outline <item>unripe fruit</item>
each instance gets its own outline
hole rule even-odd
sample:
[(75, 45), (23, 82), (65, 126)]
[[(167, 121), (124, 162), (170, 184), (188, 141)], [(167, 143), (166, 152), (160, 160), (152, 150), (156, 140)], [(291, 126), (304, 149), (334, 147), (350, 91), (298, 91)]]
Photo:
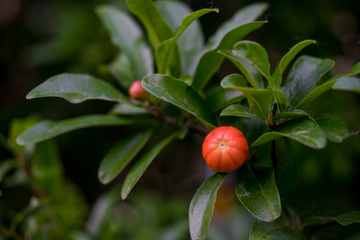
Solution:
[(243, 165), (247, 158), (249, 150), (248, 144), (242, 132), (234, 127), (228, 126), (223, 126), (217, 128), (212, 131), (206, 136), (202, 146), (202, 154), (210, 168), (215, 171), (220, 172), (231, 172), (237, 169)]
[(129, 89), (129, 96), (134, 99), (139, 100), (144, 100), (148, 99), (150, 95), (141, 85), (141, 80), (136, 80), (138, 81), (134, 81)]

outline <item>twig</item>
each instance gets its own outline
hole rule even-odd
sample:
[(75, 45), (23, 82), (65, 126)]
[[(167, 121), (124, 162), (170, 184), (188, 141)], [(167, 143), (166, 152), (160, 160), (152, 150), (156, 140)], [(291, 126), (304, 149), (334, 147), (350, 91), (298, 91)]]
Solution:
[(204, 136), (206, 136), (209, 132), (208, 130), (201, 128), (200, 128), (193, 124), (189, 124), (188, 127), (189, 130)]

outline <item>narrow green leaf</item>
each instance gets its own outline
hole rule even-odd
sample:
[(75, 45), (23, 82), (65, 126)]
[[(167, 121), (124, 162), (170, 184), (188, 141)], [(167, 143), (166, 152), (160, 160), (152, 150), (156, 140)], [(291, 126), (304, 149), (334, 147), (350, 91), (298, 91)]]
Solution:
[(110, 73), (117, 81), (123, 88), (128, 89), (131, 85), (136, 79), (134, 72), (132, 70), (132, 66), (129, 59), (128, 58), (122, 51), (107, 67)]
[(213, 112), (223, 108), (228, 105), (239, 101), (245, 98), (245, 97), (242, 93), (242, 92), (235, 89), (225, 89), (219, 86), (215, 86), (206, 93), (205, 99)]
[(284, 224), (279, 220), (270, 223), (268, 222), (263, 222), (257, 219), (254, 223), (250, 233), (249, 240), (258, 240), (262, 239), (267, 240), (299, 240), (303, 239), (303, 237), (300, 232), (297, 231), (289, 227)]
[(39, 117), (35, 115), (36, 116), (29, 116), (28, 118), (22, 119), (18, 119), (16, 118), (11, 121), (9, 129), (9, 144), (12, 152), (16, 154), (21, 154), (25, 152), (25, 146), (21, 146), (17, 144), (16, 140), (18, 136), (31, 127), (41, 120), (40, 119)]
[(230, 173), (216, 173), (209, 178), (199, 187), (192, 200), (190, 204), (189, 213), (189, 221), (191, 240), (204, 240), (208, 232), (209, 225), (213, 212), (218, 190), (221, 185), (229, 174)]
[(306, 112), (302, 110), (298, 109), (292, 109), (294, 110), (283, 112), (278, 113), (272, 118), (272, 122), (274, 123), (279, 120), (283, 118), (287, 118), (291, 117), (292, 118), (304, 116), (308, 116), (310, 115)]
[(242, 25), (252, 22), (258, 18), (260, 16), (268, 9), (269, 5), (267, 3), (263, 3), (259, 2), (261, 3), (256, 3), (248, 5), (245, 7), (239, 10), (228, 20), (221, 24), (213, 36), (211, 36), (209, 40), (207, 45), (207, 49), (213, 49), (219, 45), (224, 39), (228, 32)]
[(20, 135), (17, 139), (17, 143), (20, 145), (24, 145), (26, 144), (40, 142), (74, 130), (88, 127), (105, 126), (125, 125), (134, 124), (148, 124), (154, 121), (150, 119), (136, 119), (120, 117), (113, 116), (107, 115), (88, 115), (65, 120), (57, 122), (48, 120), (41, 121)]
[(236, 67), (243, 73), (245, 77), (254, 88), (264, 88), (264, 85), (262, 77), (260, 73), (251, 65), (245, 61), (232, 54), (232, 51), (221, 51), (221, 50), (217, 52), (223, 55), (235, 64)]
[(277, 108), (279, 112), (284, 111), (288, 103), (286, 97), (275, 83), (275, 81), (270, 74), (270, 66), (267, 53), (263, 47), (257, 43), (250, 41), (239, 41), (233, 48), (233, 55), (243, 60), (252, 66), (264, 76), (267, 80), (271, 88), (277, 104)]
[(251, 111), (249, 107), (239, 104), (234, 104), (232, 105), (231, 105), (222, 110), (222, 111), (220, 114), (220, 116), (236, 116), (241, 117), (252, 118), (261, 121), (264, 119), (260, 118)]
[[(201, 26), (199, 20), (195, 20), (182, 34), (177, 41), (178, 46), (181, 60), (182, 75), (192, 75), (190, 70), (195, 63), (194, 62), (197, 56), (199, 55), (204, 43), (204, 38)], [(179, 1), (156, 1), (155, 3), (163, 17), (170, 26), (175, 34), (180, 27), (183, 19), (187, 16), (193, 12), (193, 11), (188, 5), (183, 2)]]
[[(158, 73), (162, 74), (166, 73), (166, 71), (169, 59), (170, 53), (173, 48), (176, 44), (177, 41), (181, 35), (187, 28), (187, 27), (197, 19), (206, 14), (212, 12), (217, 12), (218, 14), (219, 9), (203, 9), (192, 13), (184, 18), (181, 25), (179, 30), (175, 36), (174, 37), (163, 42), (159, 45), (156, 51), (156, 64), (158, 68)], [(180, 65), (182, 60), (178, 59), (177, 60), (176, 64)]]
[(348, 134), (348, 130), (345, 124), (339, 119), (333, 116), (327, 115), (315, 115), (314, 119), (322, 130), (323, 130), (328, 140), (333, 141), (331, 142), (339, 143), (346, 139)]
[(139, 159), (130, 170), (124, 181), (124, 183), (121, 190), (121, 196), (123, 200), (127, 197), (130, 192), (138, 181), (142, 175), (154, 159), (164, 147), (165, 147), (176, 137), (183, 134), (181, 130), (180, 130), (169, 136), (160, 142), (156, 145)]
[(323, 132), (319, 126), (312, 121), (305, 118), (301, 118), (293, 121), (288, 121), (278, 126), (273, 132), (269, 132), (264, 134), (260, 137), (252, 144), (250, 149), (253, 151), (255, 149), (272, 140), (282, 137), (287, 137), (291, 139), (299, 142), (307, 146), (312, 148), (319, 149), (326, 147), (326, 138)]
[(120, 103), (118, 104), (117, 104), (111, 109), (109, 113), (111, 114), (128, 115), (133, 115), (146, 114), (150, 114), (150, 113), (146, 108), (142, 107), (129, 103)]
[(0, 164), (0, 183), (2, 182), (8, 172), (13, 169), (17, 166), (17, 162), (15, 160), (11, 159), (9, 160), (3, 160)]
[(277, 187), (281, 195), (296, 187), (296, 186), (298, 182), (298, 163), (296, 154), (294, 152), (290, 139), (285, 138), (281, 139), (283, 140), (285, 145), (286, 153), (287, 164), (284, 170), (280, 172), (278, 178), (276, 182)]
[(252, 22), (250, 23), (244, 24), (228, 32), (221, 41), (216, 48), (206, 51), (201, 57), (197, 66), (192, 85), (195, 89), (201, 89), (207, 84), (210, 79), (219, 69), (223, 60), (224, 60), (224, 56), (218, 53), (219, 50), (227, 50), (231, 49), (236, 42), (240, 40), (248, 34), (254, 30), (260, 28), (265, 22)]
[(221, 81), (220, 85), (224, 88), (233, 88), (238, 90), (242, 92), (242, 93), (247, 99), (249, 103), (251, 111), (260, 119), (264, 120), (268, 125), (268, 117), (273, 105), (273, 95), (271, 89), (260, 89), (248, 88), (246, 87), (244, 77), (237, 74), (233, 74), (226, 77)]
[(344, 214), (338, 216), (330, 217), (320, 217), (313, 215), (305, 219), (301, 226), (298, 227), (301, 228), (306, 226), (324, 221), (331, 221), (331, 220), (335, 221), (344, 226), (347, 226), (353, 223), (360, 223), (360, 211), (351, 211)]
[(311, 92), (316, 89), (318, 83), (322, 76), (326, 73), (331, 70), (334, 64), (334, 61), (329, 59), (323, 59), (307, 56), (300, 56), (294, 64), (286, 80), (284, 92), (289, 102), (288, 109), (299, 108), (298, 104)]
[(354, 91), (358, 93), (360, 93), (360, 79), (355, 77), (350, 77), (348, 78), (342, 78), (337, 81), (332, 87), (332, 89), (339, 90)]
[(154, 74), (143, 78), (142, 82), (142, 86), (149, 92), (157, 97), (175, 105), (181, 108), (190, 113), (199, 119), (206, 127), (210, 129), (214, 129), (217, 125), (217, 121), (211, 109), (207, 106), (206, 102), (199, 94), (195, 89), (185, 83), (174, 78), (169, 76), (163, 75)]
[(131, 64), (131, 69), (127, 70), (133, 72), (136, 79), (140, 79), (145, 76), (153, 73), (153, 58), (151, 50), (146, 41), (141, 29), (128, 13), (121, 11), (115, 7), (110, 5), (103, 5), (96, 8), (96, 12), (102, 21), (104, 25), (108, 31), (111, 37), (112, 43), (120, 49), (124, 53)]
[(164, 41), (173, 37), (172, 31), (169, 25), (165, 21), (158, 10), (156, 6), (152, 1), (148, 0), (126, 0), (127, 5), (131, 12), (139, 18), (144, 25), (146, 29), (149, 40), (155, 50), (157, 49), (158, 45)]
[(135, 156), (143, 147), (146, 143), (150, 137), (154, 129), (151, 128), (144, 131), (138, 133), (124, 138), (117, 142), (106, 155), (102, 160), (99, 167), (98, 174), (99, 179), (102, 184), (107, 184), (113, 180), (117, 176), (121, 173), (121, 172)]
[(44, 97), (59, 97), (63, 98), (72, 103), (80, 103), (86, 100), (95, 99), (118, 102), (125, 101), (129, 101), (127, 97), (114, 88), (113, 86), (106, 82), (86, 74), (70, 74), (64, 73), (50, 78), (29, 92), (29, 93), (25, 98), (30, 99)]
[(297, 54), (303, 49), (307, 46), (311, 44), (315, 44), (317, 42), (314, 40), (305, 40), (300, 42), (291, 48), (285, 56), (283, 56), (283, 57), (277, 66), (273, 74), (273, 77), (275, 81), (275, 85), (278, 87), (280, 87), (282, 80), (282, 75), (284, 71), (288, 65)]
[(280, 216), (281, 212), (281, 205), (280, 196), (276, 187), (274, 174), (273, 169), (263, 168), (258, 168), (255, 172), (249, 164), (245, 164), (245, 166), (241, 172), (240, 176), (235, 187), (236, 194), (239, 200), (248, 211), (255, 217), (260, 220), (268, 222), (272, 222)]

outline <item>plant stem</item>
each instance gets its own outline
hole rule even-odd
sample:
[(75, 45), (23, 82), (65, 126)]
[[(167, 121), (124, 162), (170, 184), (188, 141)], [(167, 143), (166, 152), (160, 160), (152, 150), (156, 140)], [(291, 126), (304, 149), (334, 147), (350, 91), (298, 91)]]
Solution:
[(4, 237), (11, 238), (17, 240), (25, 240), (20, 236), (14, 231), (9, 229), (8, 229), (2, 225), (0, 225), (0, 231), (6, 236)]
[(189, 130), (204, 136), (206, 136), (209, 132), (208, 130), (201, 128), (200, 128), (197, 126), (193, 124), (189, 124), (188, 127)]

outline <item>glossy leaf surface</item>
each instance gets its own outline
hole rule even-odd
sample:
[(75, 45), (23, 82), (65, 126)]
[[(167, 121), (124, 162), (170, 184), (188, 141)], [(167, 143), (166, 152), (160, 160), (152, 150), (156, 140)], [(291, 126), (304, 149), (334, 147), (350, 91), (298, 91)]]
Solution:
[(264, 168), (259, 169), (255, 172), (250, 164), (245, 164), (237, 182), (235, 188), (236, 194), (239, 200), (248, 211), (258, 219), (268, 222), (272, 222), (280, 216), (281, 212), (281, 205), (280, 196), (276, 187), (274, 173), (272, 169)]
[(86, 74), (68, 74), (64, 73), (50, 78), (29, 92), (26, 98), (29, 99), (44, 97), (59, 97), (63, 98), (72, 103), (80, 103), (86, 100), (92, 99), (96, 99), (117, 102), (125, 101), (129, 101), (125, 96), (113, 87), (113, 86), (106, 82)]
[(102, 160), (99, 167), (98, 174), (100, 182), (104, 184), (107, 184), (112, 181), (115, 177), (121, 173), (121, 172), (135, 156), (143, 147), (146, 143), (150, 137), (152, 133), (152, 129), (148, 129), (148, 130), (126, 137), (117, 142), (106, 155)]
[(110, 72), (110, 73), (117, 81), (120, 85), (126, 89), (128, 89), (131, 85), (136, 79), (134, 72), (132, 70), (132, 66), (129, 59), (128, 58), (122, 51), (107, 67)]
[(146, 108), (142, 107), (129, 103), (121, 103), (117, 104), (111, 109), (109, 113), (111, 114), (128, 115), (148, 114), (151, 114), (147, 110)]
[(306, 112), (302, 110), (298, 109), (294, 109), (294, 110), (283, 112), (277, 113), (272, 119), (272, 121), (273, 123), (283, 118), (287, 118), (292, 117), (292, 118), (304, 116), (308, 116), (309, 114)]
[[(174, 37), (163, 42), (159, 45), (156, 51), (156, 64), (158, 68), (158, 73), (162, 74), (167, 72), (166, 71), (170, 55), (170, 53), (176, 44), (177, 41), (181, 35), (190, 25), (192, 23), (200, 17), (204, 15), (205, 14), (212, 12), (218, 12), (218, 9), (203, 9), (192, 13), (184, 18), (180, 27), (180, 28)], [(175, 64), (181, 65), (181, 61), (179, 58), (178, 60)]]
[(127, 5), (131, 12), (139, 18), (144, 25), (146, 29), (148, 38), (154, 49), (156, 49), (160, 43), (164, 41), (173, 37), (172, 31), (169, 25), (165, 21), (161, 15), (157, 8), (153, 2), (148, 0), (126, 0)]
[(225, 107), (231, 104), (239, 101), (246, 97), (241, 93), (243, 92), (233, 89), (225, 89), (219, 86), (215, 86), (215, 87), (209, 90), (206, 95), (205, 98), (212, 111), (216, 111)]
[(125, 199), (138, 181), (142, 175), (151, 163), (163, 148), (167, 146), (174, 138), (182, 134), (182, 133), (181, 129), (180, 131), (176, 132), (168, 137), (161, 141), (139, 159), (132, 167), (126, 177), (124, 181), (124, 183), (121, 190), (121, 195), (122, 199)]
[(339, 119), (333, 116), (327, 115), (315, 115), (314, 119), (322, 130), (323, 130), (328, 140), (333, 141), (331, 142), (339, 143), (346, 139), (348, 134), (348, 130), (345, 124)]
[(228, 175), (228, 173), (215, 173), (202, 184), (197, 190), (190, 204), (189, 212), (189, 216), (190, 234), (192, 240), (202, 240), (206, 239), (206, 237), (213, 212), (218, 190), (221, 185)]
[(314, 215), (309, 217), (305, 219), (301, 226), (302, 227), (317, 223), (324, 221), (331, 221), (331, 220), (335, 221), (344, 226), (347, 226), (353, 223), (360, 223), (360, 211), (351, 211), (344, 214), (338, 216), (330, 217), (319, 217)]
[[(181, 60), (182, 75), (191, 75), (191, 67), (196, 64), (194, 62), (198, 54), (199, 55), (204, 42), (204, 38), (201, 26), (199, 21), (195, 20), (181, 35), (177, 41), (178, 46)], [(186, 4), (180, 1), (156, 1), (155, 3), (163, 17), (170, 26), (175, 34), (178, 29), (179, 29), (184, 18), (194, 11)]]
[(233, 48), (233, 54), (239, 58), (243, 60), (254, 67), (258, 71), (266, 78), (271, 88), (277, 104), (277, 108), (279, 112), (284, 111), (287, 104), (287, 100), (285, 96), (276, 84), (274, 78), (270, 74), (270, 65), (267, 53), (263, 47), (257, 43), (250, 41), (239, 41)]
[(355, 77), (351, 77), (347, 78), (342, 78), (337, 81), (332, 87), (332, 89), (339, 90), (352, 91), (356, 91), (354, 92), (360, 93), (360, 79)]
[(153, 58), (151, 50), (146, 41), (141, 29), (128, 13), (121, 11), (114, 7), (110, 5), (104, 5), (97, 8), (96, 11), (110, 35), (112, 43), (122, 51), (126, 55), (129, 60), (131, 64), (131, 69), (136, 79), (140, 79), (145, 76), (153, 73)]
[(234, 44), (248, 34), (254, 30), (259, 28), (266, 22), (252, 22), (240, 26), (234, 29), (227, 33), (217, 47), (210, 50), (203, 54), (197, 66), (192, 86), (196, 89), (202, 89), (207, 83), (213, 75), (217, 72), (220, 67), (223, 60), (224, 60), (224, 56), (218, 53), (219, 50), (227, 50), (231, 49)]
[(273, 92), (269, 89), (260, 89), (248, 88), (246, 87), (244, 78), (240, 75), (236, 74), (232, 74), (223, 79), (220, 84), (224, 88), (233, 88), (238, 90), (242, 92), (242, 93), (247, 99), (249, 103), (251, 111), (260, 119), (268, 123), (269, 110), (271, 111), (273, 104)]
[(242, 72), (245, 77), (254, 88), (264, 88), (264, 86), (261, 74), (253, 67), (250, 64), (234, 55), (231, 51), (221, 51), (221, 49), (218, 53), (222, 54), (232, 62), (233, 62), (236, 67)]
[(249, 240), (258, 240), (262, 239), (267, 240), (299, 240), (303, 239), (303, 236), (297, 231), (289, 227), (284, 224), (279, 220), (277, 220), (273, 222), (263, 222), (257, 219), (254, 224), (252, 228), (250, 233)]
[(251, 111), (250, 108), (244, 105), (238, 104), (234, 104), (232, 105), (231, 105), (222, 110), (222, 111), (220, 114), (220, 116), (236, 116), (241, 117), (252, 118), (261, 121), (264, 119), (260, 118)]
[(206, 102), (199, 94), (195, 89), (185, 83), (174, 78), (169, 76), (163, 75), (154, 74), (146, 77), (142, 81), (142, 86), (149, 92), (157, 97), (175, 105), (181, 108), (190, 113), (199, 119), (204, 125), (210, 129), (214, 129), (217, 125), (217, 121), (214, 114), (208, 106)]
[(319, 126), (310, 120), (305, 118), (301, 118), (293, 121), (288, 121), (278, 126), (273, 132), (269, 132), (264, 134), (260, 137), (252, 144), (251, 149), (253, 150), (270, 141), (282, 137), (287, 137), (291, 139), (299, 142), (311, 148), (320, 149), (326, 146), (326, 138), (323, 132)]
[(284, 92), (289, 102), (288, 108), (291, 109), (295, 108), (308, 94), (316, 88), (319, 81), (324, 74), (331, 70), (334, 64), (334, 61), (329, 59), (323, 59), (307, 56), (300, 56), (294, 64), (286, 80)]
[(315, 44), (317, 42), (314, 40), (305, 40), (300, 42), (291, 48), (286, 55), (284, 55), (280, 62), (277, 66), (273, 74), (274, 82), (275, 80), (275, 85), (278, 87), (280, 87), (282, 79), (282, 77), (281, 77), (284, 71), (288, 65), (292, 60), (302, 49), (311, 44)]
[(74, 130), (88, 127), (105, 126), (125, 125), (134, 124), (149, 124), (154, 121), (150, 119), (135, 119), (105, 115), (88, 115), (65, 120), (56, 122), (56, 121), (45, 120), (38, 123), (20, 135), (17, 139), (17, 143), (21, 145), (32, 143), (40, 142)]

